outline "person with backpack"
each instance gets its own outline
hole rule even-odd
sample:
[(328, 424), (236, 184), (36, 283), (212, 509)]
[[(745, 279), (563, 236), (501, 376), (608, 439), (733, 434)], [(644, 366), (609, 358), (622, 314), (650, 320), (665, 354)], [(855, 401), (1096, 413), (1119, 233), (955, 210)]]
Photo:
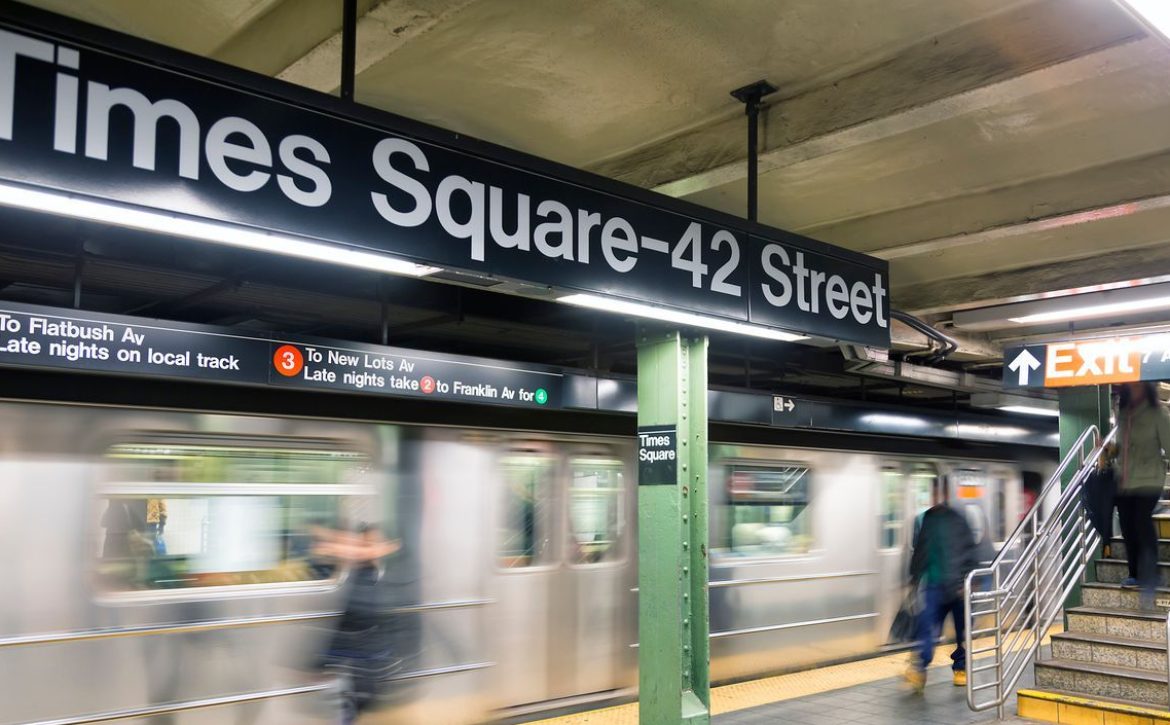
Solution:
[(935, 645), (948, 613), (953, 619), (957, 646), (952, 655), (953, 685), (964, 687), (967, 683), (963, 591), (965, 578), (976, 566), (976, 547), (973, 535), (965, 516), (949, 505), (946, 479), (936, 479), (932, 485), (932, 506), (924, 512), (916, 532), (910, 566), (911, 587), (921, 589), (922, 605), (917, 622), (917, 646), (905, 678), (917, 692), (922, 692), (926, 682), (926, 671), (933, 659)]
[(1145, 382), (1122, 384), (1119, 393), (1118, 420), (1119, 431), (1116, 463), (1118, 486), (1116, 504), (1126, 550), (1129, 575), (1122, 583), (1123, 588), (1141, 588), (1141, 606), (1146, 610), (1154, 607), (1154, 591), (1159, 582), (1157, 567), (1157, 535), (1153, 521), (1153, 514), (1165, 488), (1166, 456), (1170, 451), (1170, 415), (1158, 399), (1156, 384)]

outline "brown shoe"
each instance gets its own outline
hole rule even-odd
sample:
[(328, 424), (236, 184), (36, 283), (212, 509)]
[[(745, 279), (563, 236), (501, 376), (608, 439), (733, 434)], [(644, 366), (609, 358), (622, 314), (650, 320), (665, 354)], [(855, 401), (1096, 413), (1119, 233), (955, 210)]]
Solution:
[(967, 672), (964, 670), (958, 670), (953, 672), (953, 685), (956, 687), (965, 687), (968, 681)]

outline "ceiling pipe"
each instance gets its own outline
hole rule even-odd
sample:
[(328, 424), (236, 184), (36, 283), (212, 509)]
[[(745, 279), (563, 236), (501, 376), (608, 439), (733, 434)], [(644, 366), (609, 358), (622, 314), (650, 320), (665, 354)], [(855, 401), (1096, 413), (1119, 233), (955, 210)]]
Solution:
[[(926, 336), (931, 343), (931, 350), (927, 353), (922, 354), (928, 363), (935, 364), (944, 360), (959, 348), (958, 341), (948, 336), (917, 317), (896, 309), (890, 309), (890, 317), (903, 323)], [(919, 354), (911, 353), (905, 357), (914, 357)]]

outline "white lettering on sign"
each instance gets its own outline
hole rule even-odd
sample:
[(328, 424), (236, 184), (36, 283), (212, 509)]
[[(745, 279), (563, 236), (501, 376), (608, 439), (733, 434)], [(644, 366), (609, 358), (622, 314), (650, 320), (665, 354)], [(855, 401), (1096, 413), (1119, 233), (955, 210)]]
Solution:
[(129, 113), (132, 120), (131, 164), (136, 168), (154, 172), (158, 161), (158, 133), (164, 124), (178, 130), (175, 162), (179, 176), (196, 181), (201, 177), (200, 149), (212, 174), (227, 187), (242, 192), (253, 192), (267, 185), (277, 168), (277, 185), (288, 199), (303, 206), (322, 206), (331, 197), (331, 184), (325, 171), (317, 164), (329, 163), (329, 156), (322, 143), (303, 135), (292, 135), (277, 143), (279, 165), (274, 163), (271, 143), (258, 126), (240, 117), (227, 117), (210, 124), (204, 144), (200, 142), (203, 130), (195, 112), (185, 103), (171, 98), (150, 99), (138, 90), (91, 81), (86, 84), (84, 109), (78, 102), (78, 77), (69, 71), (81, 70), (80, 51), (0, 29), (0, 139), (13, 141), (17, 58), (30, 58), (57, 65), (57, 93), (54, 108), (54, 150), (76, 155), (78, 128), (83, 130), (85, 157), (108, 162), (110, 147), (110, 119), (116, 114)]
[[(828, 310), (835, 318), (842, 319), (849, 315), (860, 324), (866, 324), (874, 315), (878, 325), (884, 328), (888, 325), (883, 309), (886, 292), (880, 274), (875, 274), (873, 285), (857, 281), (851, 289), (840, 275), (831, 275), (806, 267), (803, 253), (797, 252), (793, 263), (786, 249), (777, 244), (767, 244), (762, 251), (762, 268), (771, 281), (762, 283), (761, 289), (766, 300), (775, 307), (786, 307), (794, 300), (801, 311), (817, 314), (821, 312), (821, 300), (825, 299)], [(784, 268), (791, 272), (792, 278)]]
[(1074, 370), (1067, 366), (1074, 361), (1075, 343), (1056, 343), (1047, 345), (1046, 366), (1046, 378), (1052, 379), (1069, 378), (1074, 377)]
[(653, 450), (644, 448), (639, 450), (639, 459), (644, 462), (676, 461), (677, 457), (676, 451), (672, 448), (668, 449)]
[[(549, 199), (522, 192), (508, 175), (482, 169), (493, 161), (466, 154), (476, 162), (459, 173), (442, 157), (451, 150), (398, 137), (371, 139), (361, 152), (365, 159), (344, 159), (340, 165), (347, 169), (366, 162), (375, 177), (374, 185), (338, 195), (344, 203), (363, 205), (367, 223), (416, 228), (429, 222), (466, 248), (466, 256), (451, 261), (449, 253), (435, 254), (435, 259), (458, 266), (465, 261), (491, 265), (497, 250), (509, 250), (511, 259), (527, 269), (550, 260), (560, 270), (577, 265), (625, 276), (668, 270), (675, 277), (663, 289), (679, 284), (716, 295), (715, 303), (763, 297), (756, 313), (745, 304), (716, 314), (815, 331), (817, 321), (791, 323), (787, 315), (770, 319), (768, 306), (817, 316), (829, 326), (839, 321), (889, 330), (884, 273), (867, 270), (859, 274), (840, 274), (837, 261), (819, 252), (774, 242), (746, 247), (752, 235), (720, 227), (719, 221), (692, 220), (684, 212), (657, 209), (653, 201), (632, 201), (628, 206), (612, 203), (622, 196), (551, 177)], [(244, 116), (250, 103), (227, 106), (240, 116), (218, 113), (196, 102), (198, 97), (183, 84), (142, 83), (142, 90), (109, 79), (86, 79), (87, 70), (103, 67), (92, 52), (0, 29), (0, 141), (25, 142), (16, 127), (32, 116), (17, 114), (18, 86), (28, 102), (52, 105), (36, 109), (37, 117), (52, 117), (52, 149), (57, 153), (91, 161), (126, 164), (145, 173), (172, 173), (184, 181), (205, 182), (216, 193), (267, 196), (268, 191), (305, 208), (323, 207), (334, 198), (333, 157), (324, 142), (303, 133), (278, 132)], [(56, 75), (53, 91), (30, 93), (17, 76), (31, 64), (47, 66)], [(184, 186), (196, 203), (168, 210), (208, 217), (219, 199), (201, 199), (202, 186)], [(134, 178), (133, 187), (152, 191), (146, 177)], [(542, 272), (521, 273), (529, 281), (544, 282)], [(357, 137), (370, 127), (346, 121)], [(683, 300), (681, 306), (694, 308), (709, 298)], [(280, 223), (248, 222), (260, 228), (280, 228)], [(659, 228), (657, 220), (669, 216), (674, 227)], [(407, 256), (427, 257), (428, 253), (405, 248)], [(123, 189), (96, 193), (116, 199)], [(142, 203), (160, 206), (151, 192)], [(356, 172), (344, 178), (350, 183), (366, 174)], [(512, 259), (517, 251), (530, 261)]]

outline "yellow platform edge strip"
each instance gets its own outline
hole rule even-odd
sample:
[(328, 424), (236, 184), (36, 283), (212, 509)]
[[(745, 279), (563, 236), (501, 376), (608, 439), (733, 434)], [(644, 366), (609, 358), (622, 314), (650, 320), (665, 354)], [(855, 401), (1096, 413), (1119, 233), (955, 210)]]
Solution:
[[(711, 715), (717, 715), (887, 679), (901, 675), (908, 667), (909, 655), (904, 652), (717, 687), (711, 690)], [(528, 725), (638, 725), (638, 704), (634, 702), (537, 721)], [(932, 667), (951, 665), (949, 646), (937, 647)], [(975, 641), (974, 648), (990, 645), (991, 639)], [(1059, 624), (1049, 629), (1049, 635), (1063, 631)], [(1140, 725), (1152, 725), (1141, 721)], [(1131, 725), (1120, 722), (1116, 725)]]
[(1054, 723), (1077, 725), (1084, 723), (1094, 723), (1100, 725), (1170, 725), (1170, 710), (1120, 703), (1061, 693), (1038, 690), (1025, 689), (1018, 692), (1018, 713), (1020, 717)]

